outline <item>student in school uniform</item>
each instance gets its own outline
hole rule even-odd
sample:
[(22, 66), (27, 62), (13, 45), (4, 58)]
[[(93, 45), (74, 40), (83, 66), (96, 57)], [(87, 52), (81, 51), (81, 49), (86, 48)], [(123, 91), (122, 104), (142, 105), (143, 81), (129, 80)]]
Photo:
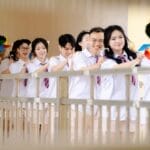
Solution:
[[(62, 71), (67, 71), (71, 70), (72, 66), (72, 57), (74, 52), (75, 46), (75, 40), (73, 36), (74, 35), (68, 34), (64, 34), (60, 35), (58, 40), (59, 44), (58, 49), (59, 47), (60, 55), (56, 56), (50, 58), (49, 63), (49, 71), (53, 72)], [(51, 82), (49, 94), (50, 99), (51, 98), (56, 98), (56, 93), (57, 85), (56, 87), (57, 83), (56, 78), (50, 78)]]
[[(142, 75), (143, 81), (143, 89), (144, 87), (143, 92), (143, 101), (150, 101), (150, 85), (149, 83), (150, 79), (150, 75), (148, 74), (144, 74)], [(147, 110), (145, 108), (141, 108), (141, 124), (146, 125), (148, 116)], [(148, 67), (149, 69), (150, 65), (150, 51), (147, 57), (145, 54), (144, 57), (141, 63), (141, 67)], [(150, 38), (150, 23), (148, 23), (145, 28), (145, 32), (148, 37)]]
[[(26, 39), (20, 39), (17, 44), (18, 44), (17, 53), (18, 57), (19, 57), (18, 61), (17, 61), (13, 63), (9, 66), (9, 70), (11, 74), (20, 73), (26, 73), (27, 64), (31, 61), (29, 60), (30, 48), (30, 42), (31, 44), (30, 40)], [(27, 93), (27, 79), (20, 79), (19, 82), (19, 88), (17, 92), (16, 88), (17, 90), (17, 84), (15, 80), (14, 82), (12, 95), (13, 97), (17, 96), (21, 97), (25, 97)]]
[[(137, 65), (141, 63), (142, 57), (141, 55), (138, 56), (135, 52), (131, 51), (128, 47), (128, 43), (127, 38), (121, 26), (115, 25), (111, 25), (106, 28), (104, 34), (104, 44), (105, 48), (107, 48), (105, 51), (105, 55), (106, 59), (105, 60), (101, 66), (101, 69), (125, 68), (129, 68)], [(100, 97), (101, 99), (116, 100), (123, 100), (125, 101), (127, 99), (126, 94), (126, 84), (125, 75), (119, 74), (115, 74), (111, 75), (105, 75), (101, 77), (101, 88)], [(138, 100), (138, 81), (136, 76), (135, 75), (131, 75), (130, 84), (130, 99), (133, 100)], [(127, 118), (125, 107), (121, 107), (120, 110), (120, 116), (119, 116), (121, 121), (125, 121)], [(116, 110), (113, 106), (111, 112), (111, 118), (112, 120), (116, 120), (117, 114), (116, 115)], [(130, 112), (131, 116), (130, 117), (131, 120), (135, 120), (136, 114), (135, 110), (131, 108)]]
[[(142, 79), (143, 85), (143, 100), (141, 101), (150, 101), (150, 85), (149, 83), (150, 79), (150, 75), (148, 74), (143, 74), (142, 77), (143, 81)], [(148, 117), (147, 109), (143, 108), (141, 108), (141, 114), (140, 118), (141, 116), (140, 122), (141, 120), (141, 125), (146, 125)], [(144, 57), (141, 63), (141, 67), (144, 67), (149, 68), (150, 66), (150, 59), (148, 59), (148, 58), (144, 56)]]
[[(148, 82), (150, 78), (150, 75), (144, 75), (144, 95), (143, 99), (146, 100), (150, 101), (150, 91), (149, 93), (150, 89), (150, 85), (148, 83), (150, 82)], [(142, 68), (143, 66), (146, 67), (150, 67), (150, 56), (149, 57), (146, 57), (146, 55), (141, 63)], [(145, 32), (146, 34), (150, 39), (150, 23), (148, 23), (145, 28)], [(149, 51), (149, 56), (150, 54), (150, 53)]]
[[(27, 66), (28, 72), (31, 73), (35, 73), (48, 72), (47, 65), (48, 67), (48, 43), (46, 39), (42, 38), (37, 38), (33, 40), (31, 45), (32, 49), (31, 52), (34, 58), (33, 59)], [(37, 81), (34, 76), (33, 78), (29, 79), (28, 89), (27, 92), (27, 96), (30, 97), (48, 97), (49, 86), (50, 82), (48, 77), (40, 78), (39, 85), (39, 87), (36, 86), (38, 86)], [(39, 88), (39, 92), (38, 90)], [(40, 93), (37, 93), (38, 92)]]
[[(16, 61), (18, 60), (17, 54), (18, 42), (20, 40), (18, 40), (14, 42), (12, 48), (12, 49), (7, 57), (4, 58), (1, 63), (0, 68), (1, 71), (0, 72), (3, 74), (8, 74), (10, 73), (9, 68), (10, 64), (11, 64)], [(12, 89), (13, 85), (13, 80), (11, 79), (4, 79), (6, 80), (2, 80), (1, 88), (0, 92), (0, 96), (4, 97), (6, 96), (10, 96), (12, 95), (13, 87)]]
[[(103, 62), (103, 57), (99, 55), (103, 49), (104, 31), (101, 27), (93, 27), (89, 32), (89, 40), (86, 48), (82, 48), (84, 49), (80, 52), (75, 53), (72, 60), (73, 67), (72, 67), (74, 71), (81, 71), (79, 70), (85, 71), (92, 70), (100, 68), (101, 63)], [(86, 75), (80, 75), (78, 76), (74, 76), (70, 77), (69, 92), (69, 98), (72, 99), (82, 99), (86, 100), (93, 99), (92, 95), (90, 95), (90, 76)], [(73, 104), (71, 107), (73, 115), (74, 116), (76, 116), (76, 111), (78, 111), (78, 122), (80, 122), (80, 124), (78, 126), (79, 131), (80, 135), (78, 136), (82, 135), (83, 123), (83, 117), (86, 117), (86, 124), (85, 128), (87, 132), (88, 133), (89, 133), (89, 129), (92, 129), (91, 122), (91, 111), (90, 107), (86, 105), (86, 116), (83, 116), (84, 108), (80, 105), (78, 105), (78, 110), (75, 110), (75, 106)], [(95, 99), (97, 86), (99, 84), (98, 76), (96, 76), (94, 80), (94, 88), (91, 89), (94, 90), (94, 97)], [(73, 123), (75, 123), (75, 120), (72, 120), (72, 126), (74, 125)], [(74, 118), (75, 117), (71, 118), (74, 119)]]
[[(48, 72), (48, 42), (45, 38), (39, 37), (33, 40), (31, 44), (31, 53), (32, 59), (30, 63), (28, 63), (27, 67), (28, 73), (36, 74), (44, 72)], [(41, 98), (47, 98), (48, 96), (50, 81), (48, 77), (41, 77), (38, 82), (36, 79), (36, 75), (34, 76), (33, 74), (33, 77), (29, 78), (27, 84), (28, 82), (27, 91), (27, 97), (35, 98), (39, 98), (40, 101), (40, 97)], [(36, 102), (36, 100), (33, 104), (33, 120), (34, 125), (39, 123), (41, 127), (42, 122), (43, 123), (44, 123), (44, 126), (47, 127), (46, 125), (48, 121), (48, 118), (47, 103), (44, 103), (44, 105), (39, 101), (40, 102)], [(29, 119), (31, 117), (31, 113), (29, 113)], [(39, 111), (39, 115), (37, 115), (37, 111)], [(29, 106), (29, 108), (32, 107), (32, 106)], [(44, 117), (43, 114), (43, 112), (44, 113)], [(44, 109), (44, 112), (43, 111)], [(44, 119), (44, 122), (43, 121)]]
[[(101, 56), (98, 60), (97, 58), (103, 48), (104, 31), (102, 28), (98, 27), (93, 27), (89, 32), (89, 41), (88, 48), (87, 48), (83, 50), (79, 53), (76, 53), (73, 57), (73, 70), (89, 70), (98, 69), (100, 66), (103, 59)], [(79, 76), (71, 77), (69, 92), (69, 98), (76, 99), (90, 99), (90, 77), (88, 76), (86, 76), (82, 75), (84, 76)]]
[[(0, 35), (0, 52), (1, 58), (0, 69), (0, 73), (3, 74), (7, 73), (8, 71), (9, 66), (13, 61), (13, 60), (10, 54), (9, 55), (10, 49), (9, 50), (10, 46), (7, 42), (7, 38), (4, 36)], [(11, 96), (12, 90), (12, 80), (8, 79), (1, 79), (0, 82), (1, 82), (0, 91), (0, 96), (3, 97)]]
[(80, 51), (81, 51), (88, 48), (89, 38), (89, 32), (88, 31), (84, 31), (84, 30), (80, 32), (77, 37), (75, 45), (75, 52)]
[(5, 71), (7, 68), (9, 63), (7, 62), (9, 62), (8, 59), (10, 51), (9, 46), (10, 48), (10, 46), (7, 41), (7, 39), (4, 35), (0, 35), (0, 73), (5, 73)]

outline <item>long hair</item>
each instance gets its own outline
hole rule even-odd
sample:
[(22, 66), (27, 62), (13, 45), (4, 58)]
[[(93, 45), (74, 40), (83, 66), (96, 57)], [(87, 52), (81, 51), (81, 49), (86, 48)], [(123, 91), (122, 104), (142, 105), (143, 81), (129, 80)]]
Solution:
[(76, 41), (75, 47), (75, 51), (82, 51), (82, 47), (78, 44), (83, 40), (83, 38), (86, 34), (90, 34), (89, 33), (88, 31), (81, 31), (78, 35)]
[(121, 32), (123, 35), (125, 41), (125, 45), (124, 45), (123, 49), (127, 54), (129, 60), (135, 59), (137, 56), (135, 52), (131, 51), (128, 47), (128, 39), (123, 30), (120, 26), (116, 25), (112, 25), (110, 26), (109, 26), (105, 29), (104, 34), (104, 45), (106, 49), (104, 54), (105, 54), (106, 57), (114, 60), (119, 64), (121, 63), (121, 60), (114, 57), (114, 53), (109, 44), (110, 39), (113, 32), (114, 31), (116, 30)]
[(38, 43), (42, 43), (45, 47), (48, 53), (48, 43), (46, 39), (40, 37), (35, 39), (32, 41), (32, 50), (31, 51), (32, 55), (36, 57), (36, 55), (35, 50)]

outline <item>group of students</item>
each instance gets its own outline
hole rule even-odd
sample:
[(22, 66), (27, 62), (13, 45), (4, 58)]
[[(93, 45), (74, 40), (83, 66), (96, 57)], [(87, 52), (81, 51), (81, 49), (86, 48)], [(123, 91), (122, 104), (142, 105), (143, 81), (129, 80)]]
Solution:
[[(10, 74), (18, 73), (51, 72), (64, 71), (75, 70), (73, 71), (82, 70), (109, 69), (122, 68), (130, 68), (136, 66), (142, 67), (150, 65), (150, 61), (142, 54), (136, 52), (130, 49), (128, 45), (128, 39), (124, 31), (121, 26), (117, 25), (110, 25), (104, 29), (100, 27), (95, 27), (87, 31), (82, 31), (78, 36), (76, 41), (72, 34), (64, 34), (60, 36), (58, 40), (60, 55), (48, 58), (48, 43), (46, 39), (42, 38), (37, 38), (32, 41), (25, 39), (21, 39), (14, 42), (12, 49), (10, 53), (9, 57), (3, 58), (0, 65), (0, 73), (12, 73)], [(121, 74), (113, 74), (109, 75), (96, 75), (94, 79), (94, 98), (97, 99), (120, 100), (126, 100), (126, 88), (125, 75)], [(82, 75), (76, 76), (69, 77), (69, 98), (80, 99), (90, 99), (90, 77), (86, 75)], [(39, 97), (56, 98), (56, 78), (54, 77), (40, 78), (39, 89)], [(34, 77), (26, 79), (21, 79), (19, 83), (19, 97), (37, 97), (36, 89), (37, 83)], [(6, 79), (1, 81), (0, 96), (16, 96), (16, 83), (12, 80)], [(139, 88), (138, 79), (135, 75), (131, 75), (130, 94), (131, 100), (135, 100), (139, 99)], [(150, 79), (150, 75), (144, 75), (144, 100), (150, 100), (150, 94), (149, 89), (150, 87), (148, 81)], [(150, 22), (146, 27), (146, 32), (149, 37), (150, 31)], [(122, 113), (123, 115), (126, 113)]]

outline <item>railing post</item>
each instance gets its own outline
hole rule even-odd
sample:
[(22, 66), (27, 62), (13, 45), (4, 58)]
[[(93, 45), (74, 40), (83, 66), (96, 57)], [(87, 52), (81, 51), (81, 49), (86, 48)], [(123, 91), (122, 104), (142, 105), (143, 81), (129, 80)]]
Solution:
[(127, 137), (126, 135), (127, 139), (128, 139), (127, 135), (128, 137), (130, 133), (130, 83), (131, 85), (130, 80), (130, 75), (128, 74), (126, 74), (126, 102), (127, 106), (126, 104), (127, 109), (126, 107), (127, 112), (127, 116), (126, 120), (127, 120), (126, 127), (126, 131)]
[(59, 114), (58, 125), (59, 137), (64, 137), (68, 134), (67, 133), (68, 128), (67, 130), (68, 124), (67, 126), (68, 118), (68, 77), (60, 77), (59, 80), (59, 85), (58, 89), (59, 95)]

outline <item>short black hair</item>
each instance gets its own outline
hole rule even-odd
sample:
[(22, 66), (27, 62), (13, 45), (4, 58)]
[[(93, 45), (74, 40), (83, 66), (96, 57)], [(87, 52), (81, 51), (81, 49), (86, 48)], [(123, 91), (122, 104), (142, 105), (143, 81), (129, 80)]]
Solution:
[(150, 39), (150, 23), (148, 23), (145, 28), (145, 32)]
[(94, 27), (90, 29), (89, 34), (93, 33), (94, 32), (99, 33), (100, 32), (104, 32), (104, 29), (100, 27)]
[(64, 34), (60, 36), (58, 40), (59, 44), (61, 47), (66, 47), (64, 46), (68, 43), (70, 43), (72, 47), (75, 47), (75, 37), (74, 39), (73, 35), (69, 34)]

